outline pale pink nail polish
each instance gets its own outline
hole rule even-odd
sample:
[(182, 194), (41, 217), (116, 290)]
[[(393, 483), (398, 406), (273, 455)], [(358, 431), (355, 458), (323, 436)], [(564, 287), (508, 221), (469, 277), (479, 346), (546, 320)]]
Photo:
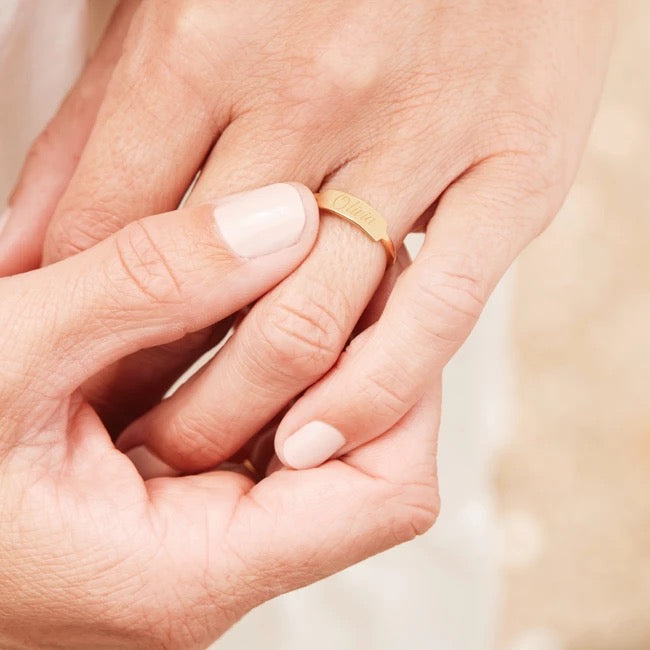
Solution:
[(222, 203), (217, 205), (214, 211), (214, 219), (224, 241), (239, 257), (251, 258), (270, 254), (291, 246), (299, 240), (306, 221), (306, 214), (302, 196), (297, 188), (287, 183), (278, 183), (229, 197)]
[(139, 472), (143, 479), (162, 477), (178, 476), (179, 472), (165, 463), (145, 446), (141, 445), (133, 448), (125, 454), (131, 461)]
[(320, 421), (313, 421), (300, 428), (285, 441), (282, 450), (282, 454), (286, 465), (296, 469), (305, 469), (318, 466), (329, 459), (336, 452), (343, 447), (346, 441), (344, 437), (335, 427)]

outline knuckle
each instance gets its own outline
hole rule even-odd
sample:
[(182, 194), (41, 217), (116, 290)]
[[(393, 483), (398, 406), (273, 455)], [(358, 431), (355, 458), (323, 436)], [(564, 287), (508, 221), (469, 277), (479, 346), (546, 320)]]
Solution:
[(119, 271), (115, 280), (120, 291), (135, 292), (145, 297), (148, 301), (160, 304), (177, 305), (183, 301), (183, 293), (181, 283), (163, 248), (159, 245), (153, 232), (144, 220), (131, 223), (116, 234), (113, 239)]
[(395, 419), (400, 419), (412, 405), (413, 398), (412, 391), (407, 390), (410, 385), (407, 377), (401, 378), (397, 376), (395, 369), (400, 367), (400, 364), (391, 364), (390, 369), (383, 374), (375, 373), (369, 374), (361, 389), (369, 409), (376, 413), (385, 413)]
[(114, 213), (98, 209), (85, 209), (83, 210), (70, 210), (57, 214), (49, 225), (44, 246), (44, 258), (48, 261), (57, 261), (72, 256), (93, 246), (107, 237), (120, 227), (117, 218)]
[(367, 111), (368, 104), (378, 94), (383, 70), (377, 44), (369, 42), (357, 43), (354, 47), (364, 55), (357, 57), (350, 53), (351, 41), (333, 30), (331, 37), (318, 48), (318, 52), (312, 55), (284, 55), (279, 57), (279, 65), (288, 66), (295, 72), (290, 82), (271, 86), (271, 103), (279, 100), (288, 116), (282, 122), (292, 128), (307, 131), (313, 139), (314, 130), (322, 133), (325, 124), (331, 125), (331, 120), (337, 120), (337, 124), (343, 119), (352, 120), (359, 117), (360, 111)]
[(357, 44), (359, 50), (363, 49), (363, 56), (358, 57), (350, 56), (350, 40), (342, 37), (336, 37), (328, 42), (317, 57), (311, 63), (312, 71), (316, 73), (313, 77), (316, 91), (315, 97), (322, 101), (341, 100), (346, 97), (354, 99), (359, 99), (374, 89), (378, 84), (382, 72), (378, 57), (374, 55), (372, 46), (368, 44)]
[(383, 40), (373, 33), (365, 31), (357, 31), (354, 38), (350, 38), (349, 28), (345, 17), (338, 15), (323, 38), (320, 47), (311, 55), (310, 62), (315, 80), (322, 92), (322, 96), (337, 97), (349, 96), (352, 100), (361, 100), (386, 84), (386, 69), (392, 70), (392, 66), (387, 66), (390, 55)]
[(537, 139), (529, 144), (528, 148), (521, 151), (514, 151), (506, 152), (503, 163), (511, 170), (510, 177), (516, 182), (520, 195), (530, 196), (555, 197), (561, 195), (568, 185), (571, 172), (564, 145), (560, 138), (550, 136), (545, 139)]
[(336, 300), (328, 300), (332, 292), (328, 291), (309, 294), (296, 292), (282, 297), (275, 301), (271, 308), (269, 317), (262, 329), (273, 358), (290, 373), (308, 378), (319, 377), (333, 365), (338, 357), (347, 337), (347, 332), (344, 326), (344, 319), (338, 315), (342, 312), (336, 309)]
[(432, 480), (431, 482), (405, 485), (395, 498), (397, 503), (396, 510), (396, 516), (393, 523), (393, 533), (397, 543), (409, 541), (427, 532), (436, 522), (440, 512), (440, 499), (436, 481)]
[(44, 128), (32, 143), (26, 155), (25, 162), (25, 167), (29, 167), (41, 165), (55, 165), (58, 172), (62, 169), (71, 170), (75, 168), (81, 156), (81, 151), (76, 147), (70, 145), (69, 135), (61, 118), (64, 109), (73, 111), (72, 118), (84, 120), (85, 116), (82, 112), (88, 108), (81, 102), (74, 102), (68, 97), (57, 114)]
[(183, 471), (196, 471), (206, 469), (228, 458), (234, 451), (226, 438), (214, 433), (214, 425), (209, 415), (182, 411), (175, 414), (165, 425), (165, 455), (173, 462), (174, 466)]
[(517, 161), (519, 168), (519, 186), (531, 203), (531, 208), (528, 212), (531, 216), (523, 222), (534, 229), (533, 235), (538, 235), (544, 230), (559, 209), (571, 182), (573, 174), (572, 163), (567, 157), (564, 144), (559, 138), (552, 138), (547, 141), (539, 152), (517, 157)]
[(534, 212), (550, 218), (558, 208), (571, 181), (577, 161), (576, 154), (571, 154), (564, 137), (550, 126), (556, 122), (544, 113), (536, 116), (529, 111), (508, 112), (498, 118), (492, 123), (494, 127), (490, 133), (488, 147), (491, 152), (487, 157), (493, 169), (501, 180), (504, 196), (502, 201), (497, 196), (497, 202), (506, 203), (511, 207), (520, 204), (522, 199), (536, 199), (539, 206)]
[(445, 343), (459, 343), (465, 339), (478, 319), (487, 300), (488, 290), (478, 270), (472, 271), (472, 261), (452, 259), (442, 266), (437, 259), (436, 270), (428, 274), (414, 274), (417, 285), (417, 303), (412, 311), (420, 321), (421, 326), (435, 339), (441, 340)]
[(234, 39), (219, 38), (222, 25), (231, 24), (232, 19), (218, 3), (187, 2), (180, 0), (173, 0), (166, 5), (166, 10), (161, 12), (157, 0), (147, 0), (143, 4), (136, 23), (136, 29), (131, 29), (124, 46), (126, 54), (121, 70), (124, 86), (137, 93), (142, 86), (143, 67), (148, 76), (155, 78), (161, 88), (168, 88), (177, 93), (179, 88), (202, 109), (210, 113), (215, 110), (214, 96), (216, 79), (220, 76), (209, 78), (204, 74), (205, 66), (192, 66), (192, 59), (188, 58), (188, 52), (192, 52), (194, 56), (203, 56), (206, 63), (214, 65), (215, 70), (222, 61), (225, 44)]
[(168, 45), (174, 46), (178, 45), (181, 50), (186, 49), (196, 38), (197, 33), (201, 33), (212, 23), (220, 24), (219, 18), (224, 17), (224, 12), (218, 5), (214, 7), (211, 3), (189, 2), (182, 0), (174, 0), (168, 4), (168, 11), (160, 12), (159, 0), (148, 0), (145, 4), (145, 18), (143, 22), (145, 27), (153, 26), (152, 35), (159, 39), (164, 35)]

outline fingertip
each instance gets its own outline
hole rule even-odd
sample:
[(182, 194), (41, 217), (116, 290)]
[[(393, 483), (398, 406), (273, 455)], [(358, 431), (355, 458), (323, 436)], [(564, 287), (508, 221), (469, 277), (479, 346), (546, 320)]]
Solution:
[(303, 184), (298, 182), (288, 182), (287, 184), (293, 187), (299, 194), (304, 207), (307, 220), (317, 220), (319, 215), (319, 210), (314, 193), (309, 188)]
[(264, 257), (297, 246), (304, 247), (306, 237), (313, 243), (317, 226), (317, 211), (313, 195), (291, 183), (276, 183), (228, 196), (216, 202), (213, 213), (215, 223), (222, 241), (237, 257), (246, 258)]
[(276, 453), (285, 466), (295, 469), (308, 469), (316, 467), (330, 459), (346, 445), (346, 438), (338, 429), (326, 422), (315, 420), (304, 425), (282, 441), (276, 440)]
[(125, 454), (133, 464), (143, 479), (147, 480), (151, 478), (168, 477), (174, 477), (180, 474), (177, 470), (168, 465), (157, 456), (144, 445), (140, 445), (131, 449)]

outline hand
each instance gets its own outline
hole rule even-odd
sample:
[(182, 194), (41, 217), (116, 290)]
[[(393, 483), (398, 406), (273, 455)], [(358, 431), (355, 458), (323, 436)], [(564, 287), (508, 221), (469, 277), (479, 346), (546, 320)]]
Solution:
[[(275, 595), (309, 583), (427, 529), (436, 517), (435, 440), (427, 413), (438, 408), (436, 390), (403, 423), (375, 445), (314, 472), (278, 471), (256, 485), (241, 473), (223, 471), (143, 482), (132, 463), (115, 448), (102, 423), (76, 389), (85, 379), (134, 350), (171, 341), (228, 314), (269, 289), (304, 259), (316, 235), (316, 206), (308, 191), (282, 184), (212, 204), (139, 220), (82, 254), (33, 273), (0, 280), (3, 335), (0, 344), (0, 588), (0, 646), (15, 648), (52, 647), (63, 648), (204, 647), (252, 607)], [(398, 468), (390, 460), (396, 453), (405, 460)]]
[[(189, 202), (270, 181), (297, 178), (313, 189), (331, 187), (361, 196), (387, 217), (396, 244), (412, 229), (428, 225), (424, 249), (397, 285), (379, 322), (359, 340), (354, 360), (344, 355), (334, 370), (294, 405), (279, 427), (276, 448), (281, 460), (294, 467), (315, 466), (333, 454), (343, 454), (392, 427), (413, 406), (472, 328), (491, 290), (517, 253), (547, 224), (563, 200), (580, 157), (605, 70), (612, 22), (609, 2), (448, 3), (425, 1), (397, 4), (387, 0), (269, 3), (154, 2), (142, 1), (117, 62), (78, 167), (50, 223), (45, 245), (46, 262), (85, 248), (134, 217), (176, 205), (200, 166), (203, 170)], [(123, 448), (144, 444), (177, 469), (194, 472), (224, 460), (334, 364), (382, 276), (385, 252), (348, 224), (324, 216), (317, 246), (301, 268), (254, 306), (235, 335), (204, 372), (128, 428), (121, 441)], [(51, 140), (70, 131), (70, 111), (62, 110), (49, 131)], [(137, 386), (142, 377), (130, 367), (117, 384)], [(83, 78), (68, 104), (83, 95)], [(16, 196), (29, 192), (23, 181)], [(13, 220), (21, 213), (15, 202)], [(36, 222), (47, 225), (49, 214)], [(46, 233), (35, 224), (31, 232)]]

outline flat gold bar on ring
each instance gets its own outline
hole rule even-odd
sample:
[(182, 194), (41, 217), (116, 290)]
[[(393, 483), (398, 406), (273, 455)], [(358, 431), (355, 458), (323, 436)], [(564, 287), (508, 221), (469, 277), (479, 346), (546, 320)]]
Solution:
[(314, 195), (319, 208), (348, 220), (364, 231), (370, 238), (382, 244), (387, 254), (387, 265), (394, 263), (396, 255), (395, 247), (388, 233), (387, 223), (381, 214), (364, 201), (350, 194), (338, 190), (328, 189)]

